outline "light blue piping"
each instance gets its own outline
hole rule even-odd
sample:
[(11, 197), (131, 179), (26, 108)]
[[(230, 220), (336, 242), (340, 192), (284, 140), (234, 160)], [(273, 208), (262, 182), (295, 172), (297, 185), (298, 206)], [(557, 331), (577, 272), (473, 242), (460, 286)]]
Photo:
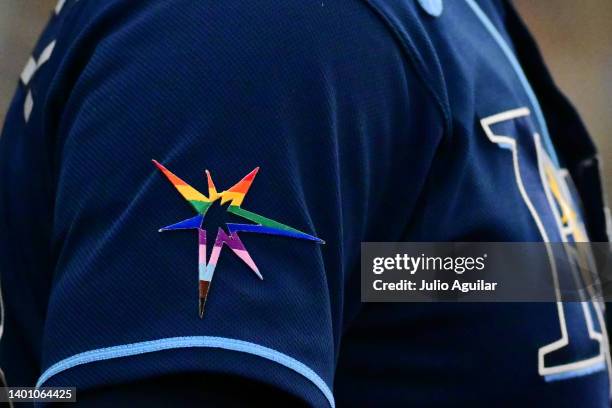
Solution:
[(93, 362), (131, 356), (165, 350), (181, 348), (203, 347), (210, 348), (218, 348), (252, 354), (275, 362), (293, 370), (308, 379), (318, 387), (327, 399), (331, 407), (336, 408), (333, 394), (328, 386), (320, 376), (307, 366), (299, 361), (287, 355), (272, 349), (253, 343), (229, 338), (206, 336), (188, 336), (182, 337), (166, 338), (155, 340), (108, 347), (83, 352), (64, 359), (52, 365), (41, 375), (36, 385), (37, 388), (42, 386), (48, 379), (57, 374), (73, 367)]
[(544, 377), (546, 382), (552, 382), (557, 381), (589, 375), (601, 371), (605, 371), (606, 367), (605, 361), (592, 366), (576, 370), (554, 374), (548, 375)]
[(541, 129), (543, 141), (550, 156), (554, 164), (559, 168), (559, 163), (556, 152), (551, 140), (546, 122), (539, 103), (535, 94), (519, 62), (513, 52), (504, 39), (486, 15), (476, 3), (474, 0), (466, 0), (468, 5), (486, 28), (499, 46), (509, 61), (512, 67), (516, 73), (531, 103), (535, 115)]
[[(559, 168), (559, 163), (556, 151), (550, 137), (546, 122), (539, 103), (535, 94), (519, 62), (509, 46), (490, 20), (474, 0), (466, 0), (466, 2), (492, 36), (504, 53), (518, 77), (530, 101), (537, 120), (542, 131), (544, 143), (551, 158), (555, 165)], [(545, 376), (545, 381), (550, 382), (589, 375), (606, 369), (606, 364), (602, 362), (593, 366), (567, 372)]]

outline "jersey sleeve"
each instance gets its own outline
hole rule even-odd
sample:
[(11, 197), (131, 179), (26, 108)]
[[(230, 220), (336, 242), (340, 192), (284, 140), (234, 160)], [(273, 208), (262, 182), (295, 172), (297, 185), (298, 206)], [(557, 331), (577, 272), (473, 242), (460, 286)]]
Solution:
[(61, 60), (47, 102), (53, 139), (55, 181), (49, 274), (53, 276), (45, 319), (39, 386), (75, 386), (85, 389), (183, 372), (207, 372), (237, 375), (270, 384), (317, 406), (334, 405), (332, 392), (335, 363), (343, 330), (359, 310), (359, 242), (366, 240), (398, 240), (409, 222), (442, 135), (441, 116), (423, 84), (413, 73), (388, 27), (361, 2), (251, 2), (232, 0), (220, 2), (109, 2), (90, 12), (91, 3), (82, 2), (83, 12), (94, 14), (75, 36), (56, 40)]

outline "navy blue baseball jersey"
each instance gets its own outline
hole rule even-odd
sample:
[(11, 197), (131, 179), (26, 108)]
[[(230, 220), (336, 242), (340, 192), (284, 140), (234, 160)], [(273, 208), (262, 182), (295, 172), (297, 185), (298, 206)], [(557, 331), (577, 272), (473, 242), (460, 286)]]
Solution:
[(287, 0), (283, 1), (61, 0), (22, 74), (0, 138), (0, 268), (4, 317), (0, 364), (10, 385), (73, 386), (85, 390), (176, 373), (230, 374), (266, 383), (316, 406), (563, 406), (600, 407), (609, 405), (609, 353), (602, 306), (594, 303), (486, 304), (361, 304), (359, 290), (360, 241), (607, 241), (595, 149), (576, 113), (554, 85), (531, 38), (509, 4), (501, 0)]

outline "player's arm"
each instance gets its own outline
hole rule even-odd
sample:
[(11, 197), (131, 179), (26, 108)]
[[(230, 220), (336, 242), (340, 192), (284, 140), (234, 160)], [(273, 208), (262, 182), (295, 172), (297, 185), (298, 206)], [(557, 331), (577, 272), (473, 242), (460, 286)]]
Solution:
[[(425, 86), (415, 74), (387, 25), (362, 2), (252, 2), (232, 0), (221, 2), (144, 2), (74, 3), (79, 7), (98, 9), (76, 37), (57, 39), (60, 62), (46, 110), (54, 158), (53, 220), (50, 247), (54, 249), (53, 282), (45, 318), (40, 386), (74, 385), (87, 396), (102, 400), (121, 384), (141, 384), (162, 394), (165, 382), (187, 373), (230, 376), (226, 387), (194, 389), (232, 401), (244, 380), (263, 384), (315, 406), (333, 405), (332, 384), (341, 334), (359, 310), (359, 243), (364, 240), (398, 240), (406, 227), (441, 139), (443, 119)], [(205, 238), (195, 229), (161, 229), (186, 219), (190, 228), (206, 206)], [(257, 225), (256, 231), (244, 226), (225, 226), (225, 222)], [(392, 183), (401, 171), (406, 184)], [(206, 300), (202, 319), (200, 307), (204, 291)], [(246, 174), (247, 188), (239, 182)]]

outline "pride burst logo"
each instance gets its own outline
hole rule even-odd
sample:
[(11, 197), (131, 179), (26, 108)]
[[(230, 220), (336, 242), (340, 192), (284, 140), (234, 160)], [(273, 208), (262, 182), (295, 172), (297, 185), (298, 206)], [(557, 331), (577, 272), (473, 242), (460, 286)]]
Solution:
[[(205, 304), (214, 272), (218, 262), (221, 251), (224, 245), (228, 247), (253, 271), (258, 278), (263, 280), (262, 275), (238, 235), (239, 232), (275, 235), (308, 240), (323, 244), (323, 240), (273, 220), (241, 208), (242, 203), (259, 169), (256, 168), (228, 190), (218, 192), (212, 179), (210, 172), (206, 170), (206, 175), (208, 183), (208, 197), (201, 193), (174, 174), (157, 161), (152, 161), (185, 199), (189, 202), (196, 212), (196, 216), (162, 228), (160, 232), (172, 230), (197, 230), (199, 246), (199, 317), (203, 317)], [(228, 233), (219, 227), (210, 256), (207, 261), (206, 231), (202, 228), (206, 213), (213, 203), (218, 200), (223, 205), (229, 201), (228, 212), (252, 222), (248, 224), (232, 223), (226, 223)]]

